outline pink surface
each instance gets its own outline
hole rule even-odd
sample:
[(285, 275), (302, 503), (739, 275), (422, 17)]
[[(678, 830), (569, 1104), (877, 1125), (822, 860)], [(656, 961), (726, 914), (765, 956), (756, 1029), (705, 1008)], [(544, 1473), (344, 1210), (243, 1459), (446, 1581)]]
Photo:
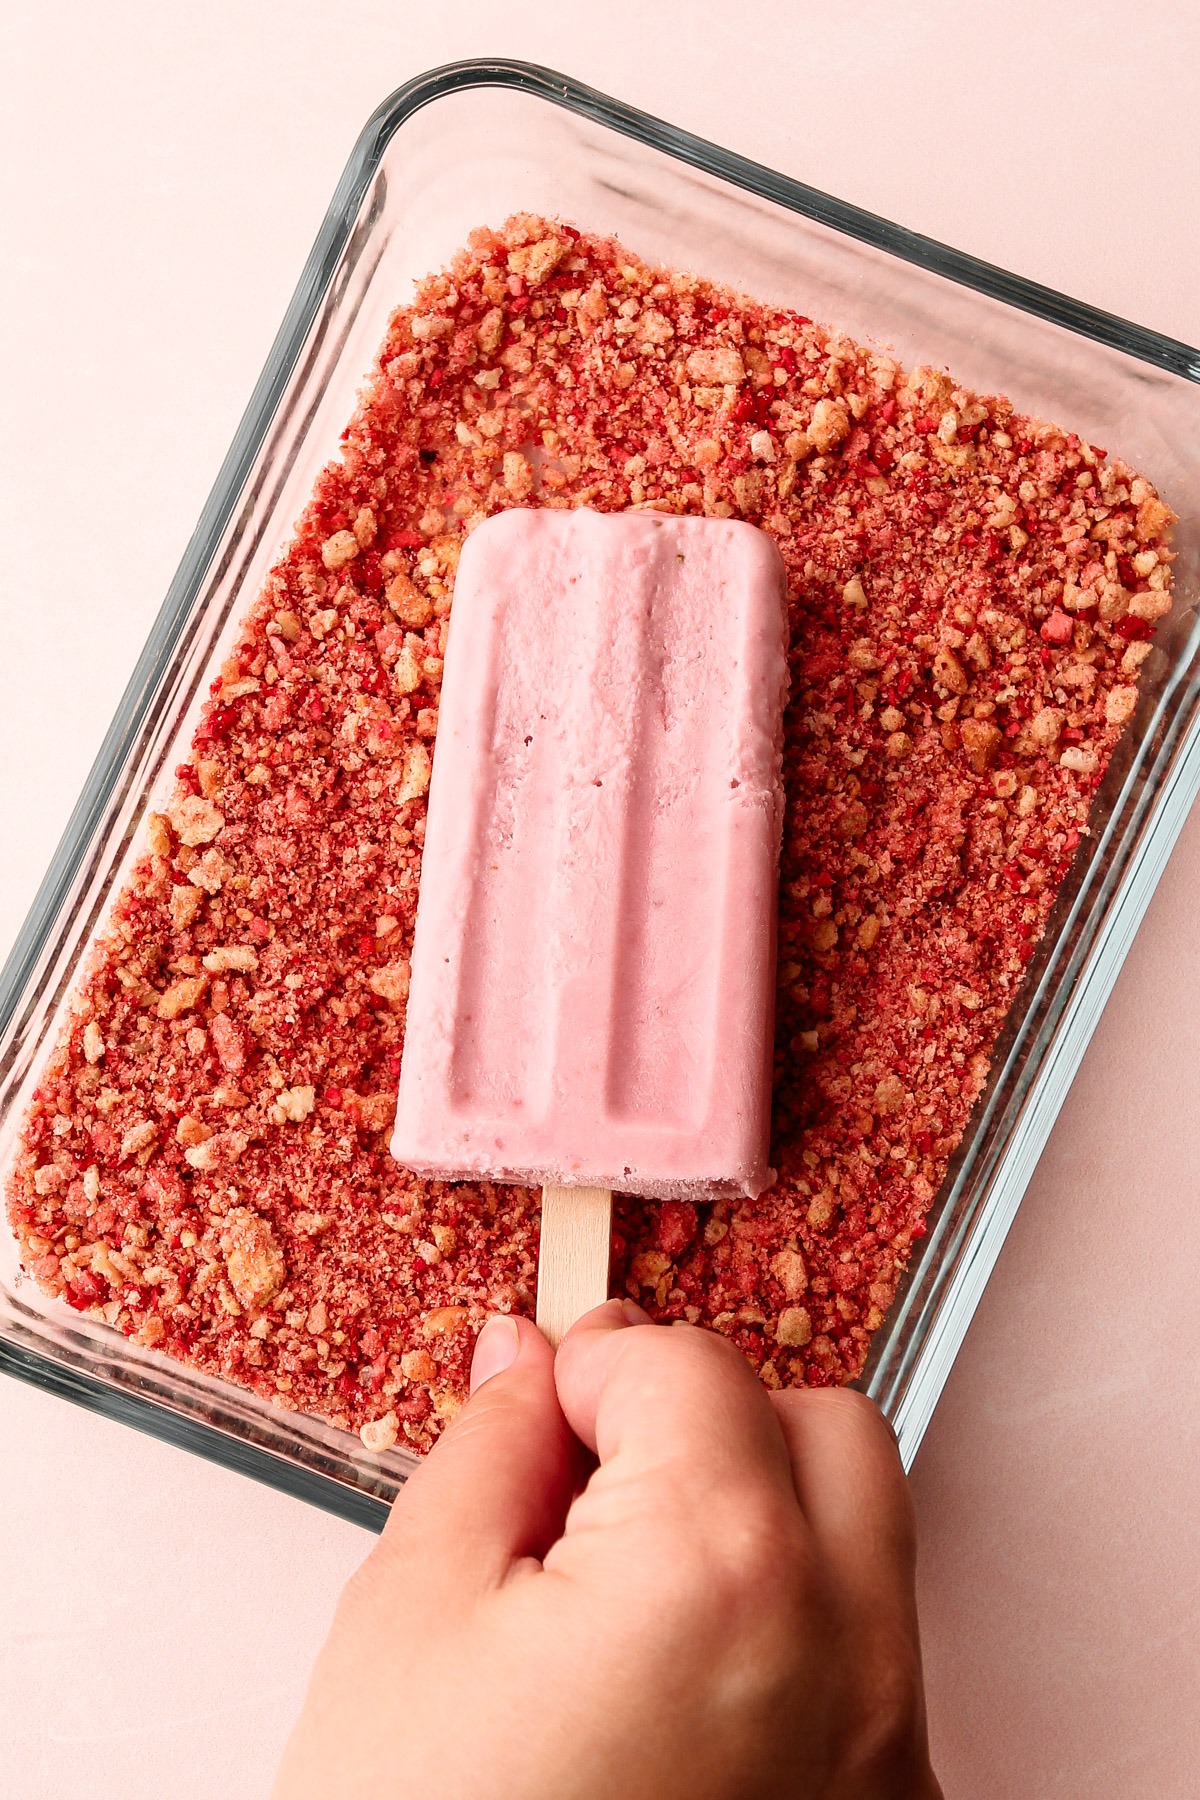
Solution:
[(420, 1174), (616, 1188), (650, 1197), (758, 1195), (774, 1178), (768, 1162), (783, 706), (787, 680), (783, 566), (767, 535), (738, 521), (513, 509), (481, 524), (466, 542), (457, 574), (426, 832), (393, 1155)]
[[(0, 757), (10, 779), (1, 799), (0, 942), (14, 937), (238, 420), (357, 129), (390, 85), (453, 56), (507, 53), (543, 60), (857, 203), (1194, 344), (1200, 341), (1196, 13), (1187, 0), (1077, 7), (1036, 0), (862, 0), (848, 8), (785, 0), (719, 7), (614, 0), (600, 14), (538, 0), (504, 13), (462, 0), (423, 10), (372, 0), (321, 0), (129, 0), (119, 9), (11, 0), (0, 23), (0, 332), (5, 378), (0, 454)], [(1200, 1116), (1200, 820), (1190, 821), (1038, 1172), (916, 1466), (934, 1755), (951, 1800), (1194, 1800), (1200, 1763), (1200, 1445), (1197, 1421)], [(257, 1799), (264, 1793), (339, 1585), (365, 1552), (364, 1533), (0, 1378), (1, 1790), (13, 1800)]]

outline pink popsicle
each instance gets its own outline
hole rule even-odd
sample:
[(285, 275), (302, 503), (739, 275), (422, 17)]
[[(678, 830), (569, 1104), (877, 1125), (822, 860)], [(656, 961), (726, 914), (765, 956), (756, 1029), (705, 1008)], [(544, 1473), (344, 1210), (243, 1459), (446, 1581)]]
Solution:
[(770, 538), (741, 521), (544, 509), (507, 511), (480, 525), (465, 545), (458, 570), (428, 813), (393, 1155), (419, 1174), (620, 1190), (650, 1197), (756, 1196), (774, 1179), (768, 1161), (783, 706), (787, 683), (783, 565)]

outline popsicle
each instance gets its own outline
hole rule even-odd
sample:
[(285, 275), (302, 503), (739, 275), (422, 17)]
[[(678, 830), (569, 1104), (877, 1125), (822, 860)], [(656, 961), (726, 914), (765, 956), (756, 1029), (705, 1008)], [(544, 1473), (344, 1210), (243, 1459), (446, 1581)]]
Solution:
[[(605, 1298), (610, 1190), (653, 1198), (755, 1196), (774, 1180), (768, 1157), (778, 856), (782, 818), (781, 737), (787, 678), (784, 568), (772, 540), (742, 521), (637, 513), (510, 509), (480, 525), (465, 544), (458, 569), (429, 802), (392, 1154), (419, 1174), (544, 1187), (539, 1317)], [(583, 1284), (573, 1299), (564, 1289), (563, 1250)]]

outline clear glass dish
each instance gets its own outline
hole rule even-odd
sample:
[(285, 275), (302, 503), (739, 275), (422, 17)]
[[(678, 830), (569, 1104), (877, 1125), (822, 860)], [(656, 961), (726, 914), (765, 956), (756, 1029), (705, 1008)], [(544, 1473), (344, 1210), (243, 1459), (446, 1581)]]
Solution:
[[(374, 113), (353, 152), (247, 412), (28, 919), (0, 979), (0, 1166), (10, 1157), (21, 1113), (98, 920), (130, 864), (132, 839), (185, 751), (209, 677), (337, 443), (392, 310), (410, 295), (413, 279), (443, 264), (474, 226), (530, 209), (619, 236), (647, 259), (700, 272), (892, 348), (904, 360), (949, 365), (957, 379), (1073, 428), (1147, 472), (1179, 514), (1176, 607), (1144, 669), (1141, 705), (1096, 800), (1092, 835), (1081, 849), (1002, 1039), (992, 1075), (862, 1379), (896, 1425), (905, 1462), (910, 1464), (1041, 1150), (1200, 780), (1200, 353), (914, 235), (534, 66), (488, 61), (453, 65), (409, 82)], [(375, 1457), (347, 1434), (172, 1363), (18, 1282), (15, 1243), (0, 1230), (0, 1368), (368, 1525), (377, 1526), (412, 1461), (398, 1451)]]

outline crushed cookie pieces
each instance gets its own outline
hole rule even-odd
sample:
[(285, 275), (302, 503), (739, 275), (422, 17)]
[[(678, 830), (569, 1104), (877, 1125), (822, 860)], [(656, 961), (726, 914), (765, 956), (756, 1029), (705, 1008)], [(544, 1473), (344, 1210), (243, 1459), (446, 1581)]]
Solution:
[(642, 262), (621, 246), (530, 215), (483, 230), (394, 317), (361, 403), (219, 673), (168, 805), (146, 818), (143, 852), (111, 912), (24, 1118), (6, 1200), (25, 1266), (46, 1292), (188, 1366), (356, 1433), (369, 1451), (427, 1450), (466, 1396), (474, 1333), (490, 1311), (532, 1315), (537, 1282), (538, 1194), (514, 1187), (425, 1181), (394, 1165), (388, 1150), (457, 549), (478, 521), (512, 504), (659, 510), (751, 519), (775, 536), (789, 576), (792, 695), (786, 719), (772, 1189), (753, 1203), (657, 1204), (616, 1197), (612, 1281), (660, 1317), (708, 1325), (732, 1339), (772, 1386), (841, 1384), (859, 1374), (987, 1077), (989, 1058), (1072, 858), (1171, 596), (1170, 508), (1147, 479), (1073, 434), (927, 367), (910, 371), (804, 317)]

